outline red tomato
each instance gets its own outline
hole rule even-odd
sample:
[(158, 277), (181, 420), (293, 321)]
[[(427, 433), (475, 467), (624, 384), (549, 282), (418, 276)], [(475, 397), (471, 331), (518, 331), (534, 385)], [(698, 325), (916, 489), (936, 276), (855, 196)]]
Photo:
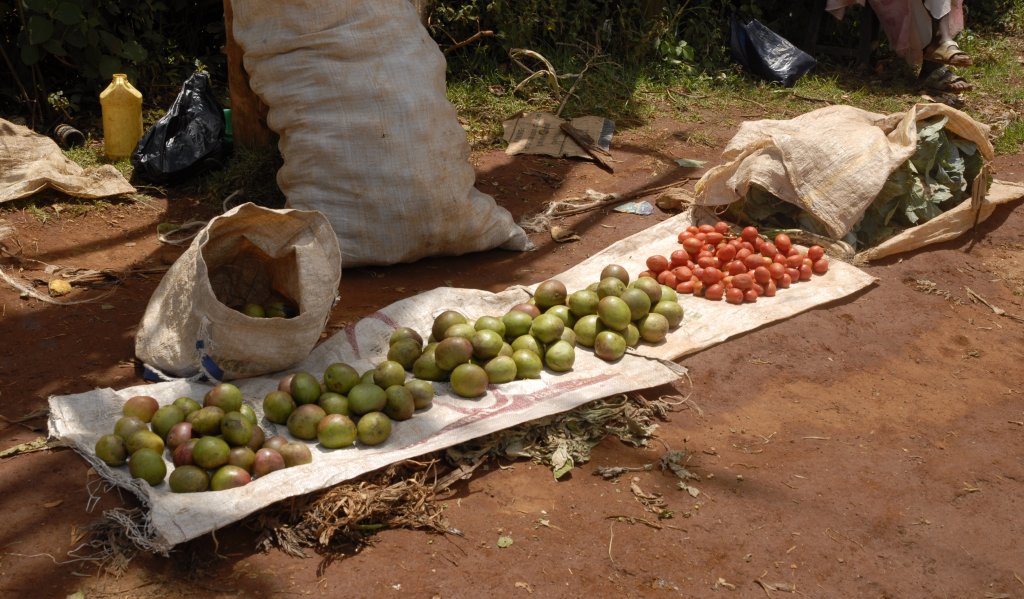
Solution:
[(665, 256), (659, 255), (653, 255), (646, 259), (646, 267), (652, 272), (659, 273), (666, 270), (669, 265), (669, 261)]
[(740, 244), (741, 247), (746, 249), (752, 253), (755, 253), (756, 248), (754, 246), (751, 242), (745, 241), (741, 241)]
[(758, 236), (758, 229), (752, 226), (748, 226), (743, 228), (741, 232), (741, 238), (745, 241), (752, 243)]
[(739, 289), (746, 290), (751, 289), (753, 285), (753, 278), (748, 274), (744, 273), (734, 275), (732, 279), (732, 286)]
[(773, 261), (774, 262), (785, 266), (788, 258), (781, 253), (779, 253), (774, 256)]
[(716, 246), (723, 242), (724, 237), (721, 233), (714, 231), (707, 233), (705, 239), (707, 243), (713, 246)]
[(747, 257), (748, 257), (754, 254), (751, 250), (744, 247), (744, 248), (739, 249), (736, 253), (735, 259), (739, 261), (745, 261)]
[(810, 280), (812, 276), (812, 266), (804, 264), (800, 267), (799, 272), (799, 281), (805, 281)]
[(786, 271), (787, 274), (790, 278), (792, 283), (793, 282), (799, 281), (800, 276), (800, 272), (798, 268), (787, 268)]
[(707, 233), (715, 232), (715, 228), (714, 225), (708, 224), (703, 224), (698, 227), (699, 231), (706, 234)]
[(689, 294), (693, 293), (694, 286), (692, 281), (688, 280), (683, 282), (676, 285), (675, 290), (679, 293), (685, 294)]
[(787, 273), (782, 276), (779, 280), (778, 286), (784, 289), (790, 287), (792, 280), (791, 276)]
[(758, 297), (762, 296), (764, 293), (764, 287), (760, 284), (756, 282), (754, 282), (751, 289), (757, 293)]
[(718, 284), (724, 278), (724, 273), (719, 269), (715, 267), (709, 267), (704, 269), (700, 278), (703, 283), (710, 285)]
[(828, 271), (829, 263), (826, 258), (822, 258), (812, 263), (812, 271), (816, 274), (824, 274)]
[(775, 280), (780, 279), (784, 275), (786, 271), (785, 266), (779, 263), (773, 263), (768, 267), (770, 278)]
[(801, 264), (801, 268), (803, 266), (813, 266), (813, 261), (805, 256), (802, 260)]
[(799, 268), (799, 266), (803, 264), (803, 256), (799, 255), (792, 255), (787, 257), (786, 263), (787, 267), (792, 268)]
[(673, 272), (669, 270), (663, 270), (657, 274), (657, 278), (658, 282), (664, 285), (674, 288), (678, 283), (677, 279)]
[(693, 236), (693, 234), (688, 231), (684, 230), (678, 234), (677, 239), (681, 245), (684, 241), (686, 239)]
[(698, 239), (702, 242), (706, 242), (706, 235), (708, 235), (704, 232), (699, 232), (694, 235), (694, 237)]
[(686, 230), (693, 234), (699, 233), (700, 232), (699, 227), (695, 226), (696, 225), (691, 225), (686, 228)]
[(693, 291), (694, 295), (698, 295), (702, 293), (704, 286), (702, 282), (696, 277), (695, 277), (690, 280), (693, 284)]
[(698, 265), (704, 268), (711, 267), (720, 267), (720, 261), (718, 258), (711, 256), (703, 256), (698, 259)]
[(775, 297), (777, 290), (777, 286), (775, 281), (771, 281), (764, 287), (764, 291), (763, 295), (766, 297)]
[(697, 237), (693, 236), (683, 240), (683, 248), (691, 256), (698, 254), (704, 248), (704, 242), (700, 240)]
[(725, 290), (721, 284), (715, 283), (707, 286), (704, 293), (704, 297), (710, 300), (717, 301), (721, 300), (725, 294)]
[(690, 279), (694, 278), (701, 279), (703, 275), (704, 268), (699, 266), (690, 269), (692, 273)]
[(674, 268), (683, 265), (685, 265), (688, 260), (689, 262), (689, 254), (683, 249), (677, 249), (672, 252), (669, 257), (670, 259), (670, 268)]
[(742, 262), (738, 260), (734, 260), (726, 265), (726, 271), (731, 275), (737, 275), (742, 274), (747, 272), (747, 268)]
[(757, 266), (753, 271), (754, 279), (758, 284), (764, 285), (771, 281), (772, 277), (770, 270), (764, 266)]
[(792, 242), (788, 235), (784, 233), (780, 233), (775, 236), (774, 243), (780, 253), (786, 254), (792, 246)]
[(744, 292), (744, 301), (748, 303), (755, 303), (759, 295), (756, 290), (750, 289)]
[(717, 221), (714, 226), (715, 230), (723, 235), (727, 235), (731, 232), (731, 228), (728, 222), (722, 221)]
[(823, 258), (825, 253), (823, 248), (818, 245), (813, 245), (808, 248), (807, 253), (807, 257), (813, 262), (817, 261)]
[(733, 287), (726, 290), (725, 297), (727, 302), (731, 304), (739, 304), (743, 303), (744, 299), (744, 292), (737, 288)]
[(769, 242), (764, 242), (760, 247), (760, 253), (765, 256), (769, 258), (774, 258), (779, 252), (777, 248), (773, 243)]
[(763, 258), (760, 254), (751, 254), (743, 259), (744, 265), (749, 269), (747, 270), (752, 270), (764, 265)]
[(725, 264), (736, 258), (737, 250), (735, 246), (727, 244), (719, 245), (716, 251), (716, 255), (719, 259), (721, 263)]
[(683, 266), (679, 266), (672, 269), (672, 273), (677, 277), (677, 281), (682, 281), (689, 280), (693, 275), (692, 271), (689, 267)]
[(786, 253), (787, 257), (789, 256), (800, 255), (801, 253), (799, 249), (795, 247), (791, 247)]
[(656, 275), (652, 272), (648, 270), (645, 270), (638, 274), (638, 278), (641, 277), (645, 277), (656, 278)]

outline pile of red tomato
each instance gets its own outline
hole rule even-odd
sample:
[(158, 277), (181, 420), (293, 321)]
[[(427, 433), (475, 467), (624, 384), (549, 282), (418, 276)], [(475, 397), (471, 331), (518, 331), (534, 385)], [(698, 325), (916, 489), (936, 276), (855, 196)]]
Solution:
[(804, 253), (794, 246), (786, 234), (780, 233), (771, 241), (763, 238), (755, 227), (748, 226), (736, 237), (728, 223), (721, 221), (713, 225), (689, 226), (677, 236), (683, 247), (669, 256), (653, 255), (646, 260), (647, 269), (638, 276), (651, 276), (680, 293), (702, 296), (710, 300), (725, 300), (733, 305), (756, 301), (760, 296), (773, 297), (779, 289), (784, 289), (797, 282), (809, 280), (815, 274), (821, 275), (827, 272), (829, 265), (822, 246), (812, 245)]

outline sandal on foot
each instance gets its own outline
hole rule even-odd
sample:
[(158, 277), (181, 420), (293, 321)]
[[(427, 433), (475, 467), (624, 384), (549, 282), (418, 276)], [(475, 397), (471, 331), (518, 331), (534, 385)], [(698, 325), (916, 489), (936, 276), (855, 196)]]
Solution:
[(962, 109), (965, 105), (964, 100), (958, 95), (946, 93), (941, 93), (933, 96), (925, 94), (921, 96), (924, 101), (936, 103), (941, 103), (956, 109)]
[(952, 93), (957, 94), (963, 92), (972, 90), (973, 86), (965, 79), (944, 66), (942, 66), (933, 70), (922, 79), (921, 82), (925, 89), (937, 93)]
[(955, 66), (968, 66), (974, 63), (972, 58), (967, 54), (961, 50), (956, 41), (952, 40), (948, 40), (933, 48), (929, 47), (924, 49), (924, 60)]

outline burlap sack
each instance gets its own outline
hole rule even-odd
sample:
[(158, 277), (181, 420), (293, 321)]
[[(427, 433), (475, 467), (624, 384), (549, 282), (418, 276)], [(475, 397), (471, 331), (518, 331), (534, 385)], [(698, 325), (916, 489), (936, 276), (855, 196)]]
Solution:
[(723, 164), (709, 170), (695, 186), (696, 203), (706, 205), (725, 205), (746, 197), (751, 185), (759, 186), (782, 200), (799, 206), (816, 217), (833, 238), (843, 238), (859, 220), (877, 196), (891, 173), (913, 155), (917, 144), (916, 122), (941, 114), (948, 117), (947, 130), (976, 144), (986, 162), (991, 162), (995, 154), (988, 138), (989, 128), (962, 112), (942, 104), (918, 104), (905, 113), (882, 115), (843, 105), (825, 107), (788, 120), (765, 120), (745, 122), (723, 151)]
[(244, 0), (233, 2), (233, 33), (244, 52), (243, 60), (253, 90), (269, 108), (267, 124), (280, 135), (279, 146), (285, 161), (277, 180), (291, 207), (318, 210), (327, 215), (339, 238), (346, 267), (414, 261), (425, 256), (454, 255), (499, 247), (526, 250), (529, 241), (508, 212), (474, 187), (475, 173), (468, 161), (469, 147), (455, 110), (446, 97), (445, 60), (407, 0), (345, 0), (334, 2)]
[[(172, 265), (151, 298), (136, 336), (136, 356), (154, 371), (179, 378), (204, 374), (219, 381), (255, 376), (284, 369), (305, 359), (318, 341), (338, 292), (342, 264), (337, 239), (326, 218), (318, 212), (291, 210), (270, 210), (247, 202), (214, 219), (196, 236), (188, 250)], [(246, 303), (263, 303), (275, 295), (294, 301), (299, 313), (291, 318), (253, 318), (237, 310)]]
[(92, 199), (132, 193), (137, 191), (114, 166), (108, 165), (85, 169), (65, 156), (55, 141), (26, 127), (0, 119), (0, 203), (26, 197), (47, 189), (54, 189), (72, 196)]

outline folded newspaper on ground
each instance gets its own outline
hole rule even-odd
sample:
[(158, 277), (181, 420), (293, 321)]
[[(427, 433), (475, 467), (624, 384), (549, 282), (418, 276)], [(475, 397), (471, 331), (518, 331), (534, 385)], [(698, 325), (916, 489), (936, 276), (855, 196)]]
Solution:
[[(572, 371), (559, 374), (544, 371), (541, 378), (492, 386), (484, 397), (470, 400), (456, 397), (447, 383), (435, 383), (436, 396), (432, 407), (405, 421), (395, 423), (391, 438), (381, 446), (325, 450), (312, 443), (313, 463), (274, 472), (237, 489), (193, 494), (174, 494), (165, 483), (153, 487), (130, 477), (125, 467), (111, 469), (96, 457), (93, 447), (100, 436), (111, 431), (125, 400), (140, 393), (153, 396), (164, 405), (183, 395), (201, 400), (210, 386), (182, 381), (149, 384), (119, 390), (105, 389), (50, 398), (50, 434), (73, 446), (105, 478), (139, 496), (146, 508), (146, 520), (129, 533), (140, 546), (163, 554), (177, 544), (223, 527), (282, 499), (317, 491), (401, 460), (416, 457), (531, 420), (569, 410), (587, 402), (625, 392), (662, 385), (676, 380), (682, 369), (670, 360), (704, 349), (729, 338), (844, 297), (873, 284), (874, 278), (844, 263), (834, 263), (827, 274), (783, 291), (773, 298), (738, 306), (683, 295), (684, 321), (661, 345), (645, 345), (615, 363), (607, 363), (580, 347)], [(427, 332), (437, 313), (456, 308), (468, 316), (499, 315), (528, 298), (530, 288), (513, 287), (499, 293), (468, 289), (438, 288), (395, 303), (372, 314), (332, 336), (291, 371), (305, 370), (319, 375), (328, 364), (342, 360), (363, 371), (385, 359), (390, 332), (401, 325)], [(677, 233), (694, 221), (691, 213), (686, 212), (620, 241), (556, 277), (574, 291), (595, 281), (604, 265), (615, 262), (638, 274), (649, 254), (667, 254), (678, 248)], [(268, 434), (287, 434), (286, 429), (263, 420), (260, 405), (265, 394), (277, 387), (279, 375), (235, 381), (257, 412)]]

